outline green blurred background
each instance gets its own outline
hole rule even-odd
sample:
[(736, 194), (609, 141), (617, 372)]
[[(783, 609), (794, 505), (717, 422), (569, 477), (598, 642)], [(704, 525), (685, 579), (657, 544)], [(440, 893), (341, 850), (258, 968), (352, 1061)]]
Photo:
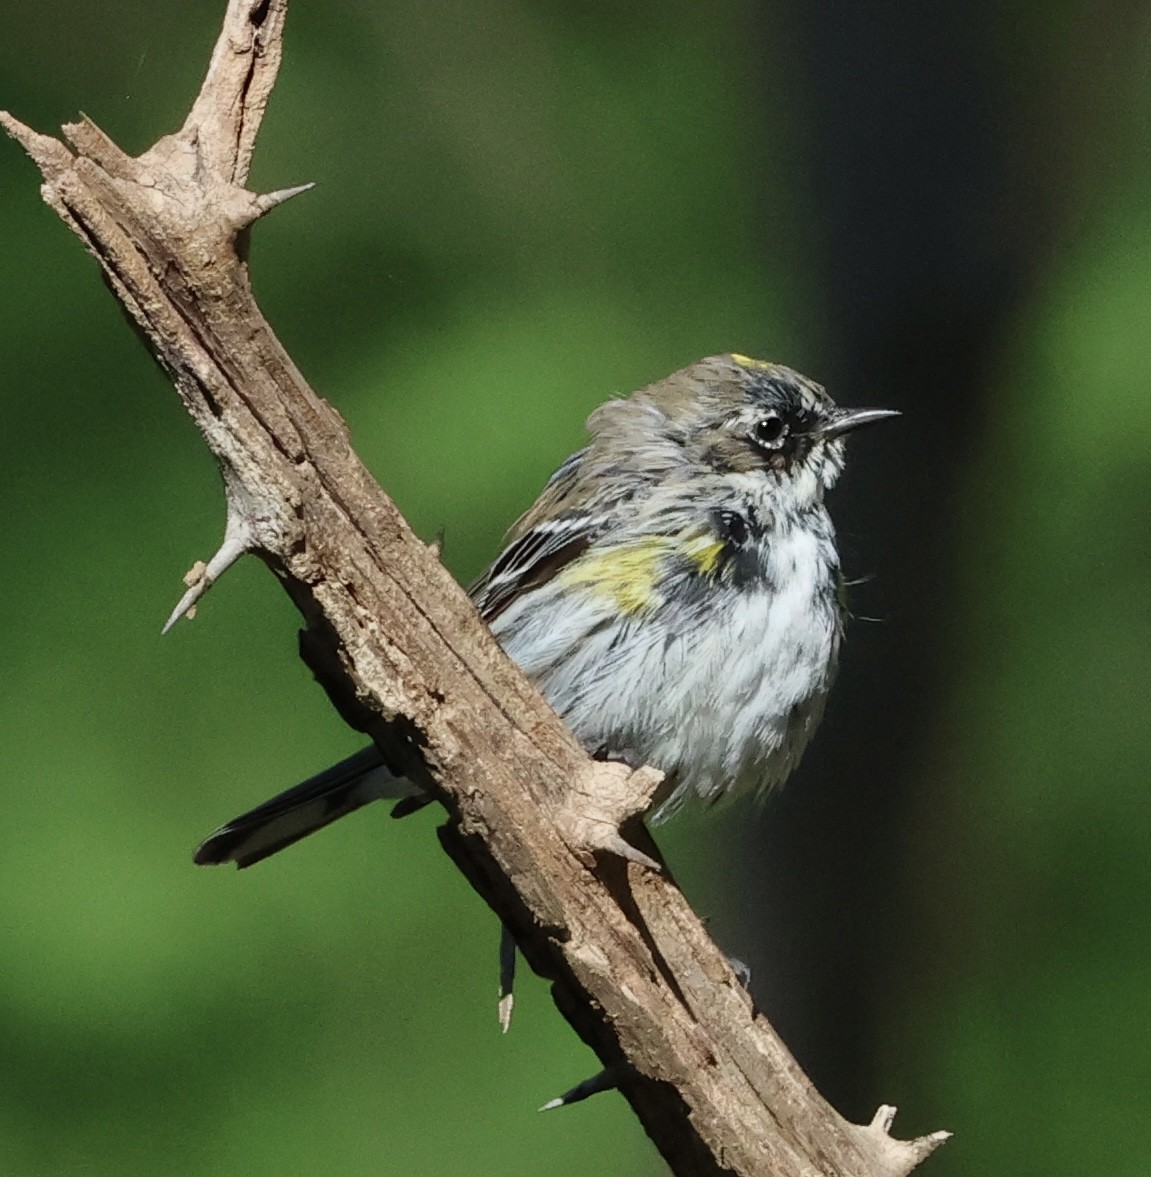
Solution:
[[(1139, 4), (817, 3), (293, 0), (285, 62), (256, 158), (257, 187), (318, 183), (255, 230), (253, 278), (268, 315), (309, 380), (345, 414), (361, 453), (422, 535), (444, 531), (448, 566), (470, 579), (558, 461), (578, 445), (591, 407), (705, 354), (734, 349), (784, 360), (825, 381), (839, 401), (899, 407), (903, 421), (853, 442), (853, 464), (833, 503), (859, 613), (826, 724), (796, 782), (765, 811), (688, 817), (659, 836), (683, 883), (725, 947), (752, 963), (755, 994), (827, 1096), (857, 1121), (894, 1101), (903, 1136), (946, 1126), (957, 1136), (923, 1171), (946, 1175), (1144, 1174), (1151, 1075), (1151, 811), (1146, 783), (1149, 596), (1151, 217), (1151, 15)], [(219, 821), (357, 746), (295, 656), (295, 612), (261, 565), (245, 562), (209, 597), (196, 620), (159, 639), (185, 569), (219, 541), (223, 501), (211, 458), (75, 241), (37, 199), (34, 169), (12, 145), (0, 146), (0, 570), (0, 895), (0, 1166), (6, 1174), (657, 1174), (662, 1164), (616, 1095), (543, 1117), (533, 1108), (596, 1069), (535, 979), (525, 978), (512, 1035), (500, 1038), (493, 1013), (495, 921), (438, 850), (431, 811), (398, 825), (372, 810), (245, 874), (193, 869), (190, 850)], [(177, 5), (3, 2), (0, 105), (45, 131), (83, 110), (131, 151), (179, 125), (220, 23), (220, 0)]]

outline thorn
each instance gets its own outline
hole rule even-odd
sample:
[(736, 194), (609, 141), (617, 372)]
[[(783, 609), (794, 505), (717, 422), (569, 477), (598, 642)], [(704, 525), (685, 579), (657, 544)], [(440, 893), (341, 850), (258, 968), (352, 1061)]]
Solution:
[(498, 1018), (502, 1034), (506, 1034), (510, 1027), (514, 1003), (514, 986), (517, 948), (514, 939), (505, 924), (501, 929), (499, 952), (499, 987)]
[(659, 874), (663, 869), (660, 863), (628, 842), (617, 830), (603, 833), (593, 848), (600, 851), (612, 854), (650, 870)]
[(895, 1140), (889, 1134), (897, 1109), (891, 1105), (880, 1105), (868, 1126), (864, 1126), (864, 1131), (878, 1137), (884, 1150), (894, 1163), (891, 1171), (906, 1175), (927, 1156), (952, 1137), (952, 1133), (942, 1130), (908, 1141)]
[(192, 618), (196, 604), (212, 585), (226, 571), (248, 550), (249, 537), (246, 524), (230, 511), (223, 543), (206, 565), (198, 561), (184, 578), (187, 590), (180, 599), (162, 629), (162, 635), (167, 634), (178, 620), (186, 616)]
[(602, 1092), (615, 1089), (618, 1085), (621, 1073), (626, 1067), (613, 1066), (604, 1069), (597, 1074), (575, 1086), (560, 1096), (548, 1101), (537, 1110), (543, 1112), (574, 1104)]
[(663, 777), (659, 771), (646, 766), (632, 772), (624, 764), (593, 761), (573, 785), (556, 820), (561, 836), (581, 859), (590, 865), (592, 857), (598, 853), (612, 854), (658, 873), (663, 869), (660, 863), (628, 842), (620, 831), (620, 827), (649, 808)]
[(253, 201), (254, 213), (251, 219), (254, 220), (265, 215), (273, 209), (293, 198), (309, 191), (316, 186), (314, 181), (304, 184), (267, 193), (256, 195)]
[(883, 1134), (889, 1133), (897, 1111), (896, 1105), (880, 1105), (868, 1127)]

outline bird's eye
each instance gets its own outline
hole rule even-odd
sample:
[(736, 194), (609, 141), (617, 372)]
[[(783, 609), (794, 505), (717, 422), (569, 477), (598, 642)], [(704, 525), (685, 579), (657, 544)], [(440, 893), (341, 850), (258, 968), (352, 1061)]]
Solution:
[(777, 413), (769, 413), (757, 421), (751, 431), (751, 437), (754, 443), (761, 448), (774, 451), (780, 449), (788, 433), (788, 426)]

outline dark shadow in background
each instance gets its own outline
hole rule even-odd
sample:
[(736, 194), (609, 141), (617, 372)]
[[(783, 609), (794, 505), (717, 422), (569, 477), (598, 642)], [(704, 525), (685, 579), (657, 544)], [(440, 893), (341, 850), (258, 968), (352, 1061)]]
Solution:
[(1020, 231), (1025, 194), (1035, 191), (1011, 149), (1011, 116), (986, 25), (967, 3), (861, 5), (851, 0), (783, 4), (784, 46), (775, 38), (762, 57), (764, 85), (792, 87), (800, 124), (796, 140), (808, 215), (817, 238), (815, 283), (823, 325), (820, 378), (840, 404), (898, 407), (906, 416), (854, 442), (849, 471), (833, 502), (847, 575), (875, 577), (852, 591), (853, 611), (881, 622), (854, 621), (828, 715), (797, 781), (741, 837), (749, 909), (762, 913), (751, 958), (756, 995), (821, 1091), (850, 1119), (868, 1119), (885, 1093), (873, 1072), (883, 993), (903, 912), (899, 856), (915, 763), (946, 693), (947, 612), (957, 607), (947, 572), (955, 556), (960, 484), (988, 414), (989, 389), (983, 379), (1003, 319), (1033, 270), (1041, 233)]

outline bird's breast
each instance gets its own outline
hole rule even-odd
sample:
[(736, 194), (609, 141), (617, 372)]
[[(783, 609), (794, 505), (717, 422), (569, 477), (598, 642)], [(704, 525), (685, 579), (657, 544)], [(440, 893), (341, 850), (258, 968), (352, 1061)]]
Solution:
[(837, 565), (832, 538), (813, 529), (794, 528), (765, 538), (759, 561), (763, 575), (731, 584), (717, 577), (709, 590), (679, 604), (674, 594), (657, 610), (629, 613), (604, 592), (546, 585), (508, 610), (495, 625), (496, 635), (586, 747), (615, 749), (659, 767), (675, 779), (675, 792), (661, 812), (664, 816), (692, 794), (711, 799), (750, 788), (769, 788), (781, 782), (795, 765), (818, 719), (834, 667), (840, 631), (837, 597)]

